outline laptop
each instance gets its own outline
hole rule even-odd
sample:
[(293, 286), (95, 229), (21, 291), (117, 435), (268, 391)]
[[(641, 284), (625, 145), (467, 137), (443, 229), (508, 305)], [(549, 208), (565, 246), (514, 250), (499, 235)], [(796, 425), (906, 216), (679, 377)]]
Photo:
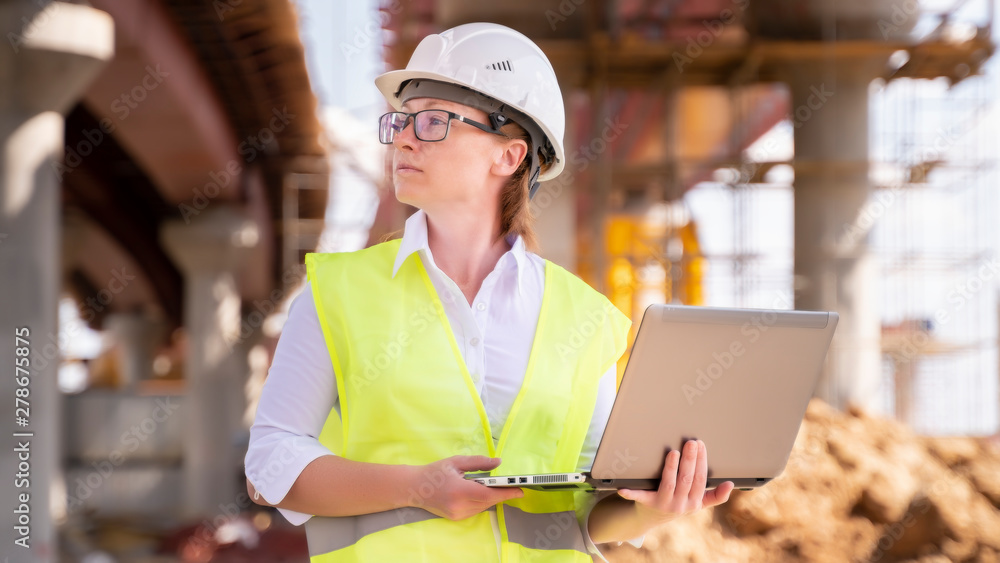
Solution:
[(728, 480), (744, 491), (760, 487), (778, 476), (785, 467), (809, 401), (813, 395), (839, 318), (836, 312), (745, 309), (653, 304), (645, 310), (623, 377), (593, 463), (589, 472), (536, 475), (494, 475), (472, 472), (465, 477), (490, 487), (519, 487), (540, 490), (615, 490), (623, 488), (653, 490), (658, 488), (666, 454), (691, 439), (703, 439), (708, 450), (709, 472), (707, 488), (713, 488)]

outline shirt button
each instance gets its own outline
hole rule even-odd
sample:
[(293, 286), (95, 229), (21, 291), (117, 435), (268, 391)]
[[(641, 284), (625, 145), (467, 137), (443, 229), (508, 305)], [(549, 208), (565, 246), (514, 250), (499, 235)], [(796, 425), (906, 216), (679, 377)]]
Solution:
[(470, 340), (470, 344), (473, 346), (477, 346), (479, 342), (479, 341), (478, 337), (474, 337)]
[(480, 311), (484, 311), (486, 308), (485, 304), (481, 302), (479, 304), (478, 302), (477, 309)]

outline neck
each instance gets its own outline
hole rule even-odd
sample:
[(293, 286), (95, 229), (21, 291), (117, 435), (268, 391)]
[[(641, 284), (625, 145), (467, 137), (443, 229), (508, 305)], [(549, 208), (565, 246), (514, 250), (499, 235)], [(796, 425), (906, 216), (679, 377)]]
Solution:
[(454, 214), (443, 217), (427, 215), (428, 244), (438, 267), (462, 289), (470, 300), (474, 297), (486, 276), (494, 269), (499, 258), (512, 247), (504, 239), (496, 240), (500, 233), (499, 220), (494, 212), (491, 227), (485, 230), (481, 216), (475, 214), (461, 215)]

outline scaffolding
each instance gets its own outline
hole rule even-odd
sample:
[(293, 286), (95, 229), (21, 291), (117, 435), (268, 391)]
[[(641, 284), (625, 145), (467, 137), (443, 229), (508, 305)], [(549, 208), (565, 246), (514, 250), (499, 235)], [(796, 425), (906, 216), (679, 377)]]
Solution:
[[(990, 59), (978, 75), (948, 74), (933, 80), (898, 77), (873, 82), (870, 99), (870, 173), (874, 193), (850, 234), (868, 237), (879, 268), (882, 325), (883, 381), (880, 399), (884, 415), (895, 416), (922, 434), (994, 434), (1000, 424), (998, 341), (1000, 231), (996, 227), (999, 147), (996, 132), (1000, 119), (1000, 63)], [(699, 183), (683, 199), (706, 235), (703, 245), (708, 263), (705, 304), (720, 306), (790, 308), (794, 279), (792, 237), (792, 174), (784, 173), (792, 145), (792, 123), (786, 120), (768, 133), (770, 144), (788, 148), (788, 155), (766, 153), (753, 146), (742, 152), (736, 162), (718, 170), (713, 180)], [(899, 59), (899, 68), (912, 68), (912, 59), (926, 55), (917, 49)], [(960, 6), (930, 17), (954, 23)], [(934, 38), (951, 33), (941, 22), (928, 35)], [(985, 26), (965, 26), (991, 32), (992, 12)], [(733, 96), (736, 115), (741, 108), (738, 95)]]
[(883, 354), (885, 367), (884, 408), (919, 431), (930, 434), (988, 434), (996, 431), (998, 422), (996, 261), (998, 254), (998, 233), (995, 217), (998, 210), (997, 173), (998, 144), (994, 126), (1000, 122), (996, 100), (1000, 83), (1000, 65), (991, 60), (984, 74), (950, 85), (944, 78), (931, 81), (899, 80), (880, 85), (872, 101), (872, 144), (877, 189), (871, 210), (882, 214), (872, 229), (872, 245), (880, 260), (882, 275)]
[[(699, 183), (685, 195), (684, 203), (702, 226), (701, 230), (708, 266), (705, 278), (706, 304), (714, 306), (783, 309), (791, 309), (793, 305), (793, 205), (791, 161), (792, 157), (793, 128), (789, 119), (780, 122), (746, 149), (731, 143), (730, 154), (739, 155), (725, 167), (718, 169), (711, 180)], [(729, 88), (733, 119), (738, 127), (748, 122), (744, 117), (755, 109), (741, 93), (753, 83), (730, 83)], [(738, 131), (731, 135), (732, 139), (746, 138), (746, 134)]]

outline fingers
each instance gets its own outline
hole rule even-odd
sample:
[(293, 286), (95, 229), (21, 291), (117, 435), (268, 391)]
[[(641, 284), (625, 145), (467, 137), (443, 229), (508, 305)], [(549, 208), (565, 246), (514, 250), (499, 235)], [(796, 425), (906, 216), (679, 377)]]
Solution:
[[(470, 496), (475, 502), (482, 503), (486, 507), (510, 500), (524, 497), (524, 491), (520, 488), (489, 487), (470, 481), (464, 481), (474, 489)], [(462, 472), (490, 470), (500, 466), (501, 458), (491, 458), (487, 456), (454, 456), (448, 459), (454, 468)]]
[(657, 491), (634, 490), (626, 489), (617, 490), (620, 497), (643, 504), (654, 505), (657, 498)]
[(524, 497), (524, 491), (520, 488), (511, 488), (507, 489), (503, 488), (490, 489), (494, 494), (495, 501), (491, 503), (494, 504)]
[(470, 485), (476, 487), (475, 491), (469, 494), (469, 499), (479, 504), (478, 510), (483, 510), (499, 503), (504, 502), (523, 497), (525, 492), (520, 488), (512, 488), (490, 487), (476, 483), (470, 481)]
[(678, 468), (680, 462), (681, 454), (680, 450), (672, 450), (667, 455), (665, 462), (664, 469), (661, 475), (661, 481), (658, 492), (666, 498), (671, 498), (674, 494), (676, 487)]
[(491, 458), (487, 456), (459, 456), (452, 456), (449, 460), (454, 468), (462, 472), (471, 471), (491, 470), (499, 466), (501, 462), (500, 458)]
[(454, 456), (428, 465), (434, 473), (436, 481), (432, 481), (435, 485), (420, 506), (434, 514), (453, 520), (460, 520), (482, 511), (496, 504), (525, 496), (520, 488), (511, 489), (487, 487), (463, 477), (461, 472), (484, 469), (489, 469), (499, 464), (499, 460), (493, 460), (485, 456)]
[(705, 492), (703, 499), (703, 507), (709, 507), (716, 506), (727, 502), (731, 493), (734, 489), (734, 483), (730, 481), (726, 481), (713, 490)]
[(707, 447), (702, 440), (697, 440), (697, 455), (695, 463), (693, 481), (689, 496), (689, 501), (696, 504), (701, 502), (705, 492), (705, 488), (707, 484)]
[(525, 492), (520, 488), (492, 487), (487, 486), (471, 481), (465, 481), (470, 487), (474, 487), (469, 494), (474, 500), (491, 506), (500, 502), (523, 497)]
[(675, 497), (685, 498), (691, 491), (694, 480), (696, 463), (700, 447), (697, 440), (690, 440), (684, 444), (677, 475), (677, 481), (675, 493)]
[(726, 481), (711, 491), (706, 491), (708, 476), (707, 446), (700, 440), (690, 440), (683, 445), (681, 451), (675, 450), (667, 454), (659, 488), (655, 491), (623, 489), (618, 491), (619, 496), (636, 502), (650, 519), (662, 521), (727, 502), (734, 487), (733, 481)]

